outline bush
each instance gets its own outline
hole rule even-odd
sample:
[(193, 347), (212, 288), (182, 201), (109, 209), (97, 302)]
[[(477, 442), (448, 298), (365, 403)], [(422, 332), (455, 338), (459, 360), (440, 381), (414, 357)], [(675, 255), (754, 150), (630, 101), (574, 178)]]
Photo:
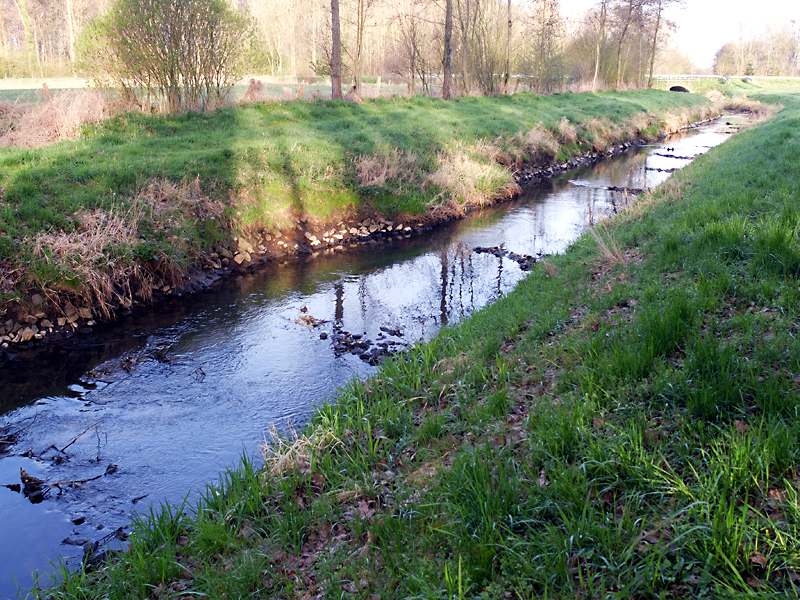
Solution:
[(253, 29), (249, 18), (244, 14), (229, 8), (223, 0), (116, 0), (108, 14), (87, 27), (78, 47), (80, 67), (100, 85), (112, 85), (121, 89), (125, 97), (149, 108), (154, 99), (161, 109), (172, 113), (183, 109), (198, 109), (222, 100), (241, 76), (245, 51), (253, 39)]

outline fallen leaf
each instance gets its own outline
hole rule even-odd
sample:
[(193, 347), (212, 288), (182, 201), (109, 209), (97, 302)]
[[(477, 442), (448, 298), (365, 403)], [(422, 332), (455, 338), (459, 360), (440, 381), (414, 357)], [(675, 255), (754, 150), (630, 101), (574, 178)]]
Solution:
[(359, 503), (357, 508), (360, 515), (362, 519), (371, 517), (375, 515), (375, 505), (376, 505), (374, 500), (364, 500), (362, 499)]
[(734, 423), (736, 429), (738, 433), (742, 434), (749, 430), (750, 426), (745, 421), (738, 419), (736, 419)]
[(660, 437), (660, 431), (655, 429), (646, 429), (645, 432), (645, 441), (648, 446), (656, 445), (659, 441)]
[(774, 500), (778, 502), (786, 502), (786, 495), (785, 493), (775, 489), (771, 489), (768, 493), (768, 497), (770, 500)]
[(320, 494), (324, 486), (325, 481), (325, 477), (320, 473), (316, 472), (311, 475), (311, 489), (315, 494)]
[(537, 482), (540, 487), (549, 487), (550, 485), (549, 481), (547, 479), (546, 473), (544, 469), (543, 468), (540, 472)]
[(761, 554), (757, 553), (753, 553), (750, 558), (751, 562), (761, 567), (761, 568), (765, 568), (767, 563), (766, 557)]

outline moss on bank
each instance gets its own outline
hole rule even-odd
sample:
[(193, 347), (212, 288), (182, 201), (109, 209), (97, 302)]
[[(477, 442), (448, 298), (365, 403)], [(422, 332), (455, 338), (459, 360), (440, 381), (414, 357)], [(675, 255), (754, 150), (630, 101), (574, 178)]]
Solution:
[(247, 460), (206, 493), (195, 511), (159, 510), (137, 522), (129, 551), (90, 574), (72, 574), (47, 594), (64, 598), (222, 597), (331, 598), (733, 597), (797, 595), (800, 578), (799, 391), (800, 235), (800, 90), (772, 94), (764, 99), (786, 106), (773, 120), (742, 133), (696, 160), (662, 189), (646, 196), (630, 211), (577, 240), (564, 255), (549, 257), (507, 297), (386, 364), (377, 376), (344, 390), (335, 403), (323, 407), (297, 439), (274, 439), (263, 470)]
[[(227, 250), (236, 251), (235, 237), (247, 237), (258, 254), (258, 242), (303, 226), (322, 233), (329, 226), (377, 215), (389, 219), (423, 215), (458, 216), (467, 205), (479, 205), (515, 191), (514, 171), (524, 164), (548, 165), (587, 152), (676, 129), (713, 113), (711, 102), (701, 96), (648, 91), (620, 93), (566, 94), (544, 97), (527, 94), (490, 98), (463, 97), (449, 102), (423, 97), (371, 100), (362, 105), (327, 101), (252, 104), (208, 113), (156, 116), (127, 113), (86, 129), (80, 139), (41, 149), (0, 149), (0, 302), (17, 320), (43, 313), (51, 320), (70, 317), (64, 309), (66, 301), (108, 317), (117, 306), (149, 300), (154, 290), (175, 287), (195, 268), (228, 265)], [(271, 250), (292, 251), (292, 245)]]

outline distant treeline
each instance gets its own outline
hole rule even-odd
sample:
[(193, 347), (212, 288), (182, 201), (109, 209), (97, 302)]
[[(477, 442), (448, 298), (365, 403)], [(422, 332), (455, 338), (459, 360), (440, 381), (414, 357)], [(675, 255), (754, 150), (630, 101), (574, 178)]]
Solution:
[[(343, 72), (345, 83), (368, 75), (404, 79), (409, 92), (436, 93), (445, 70), (445, 17), (449, 5), (452, 17), (450, 64), (454, 93), (498, 93), (517, 86), (539, 92), (647, 86), (651, 72), (687, 72), (686, 58), (668, 47), (669, 31), (673, 24), (663, 18), (665, 9), (681, 0), (598, 0), (590, 10), (576, 18), (564, 19), (558, 0), (371, 0), (335, 0), (340, 5)], [(117, 0), (0, 0), (0, 77), (44, 77), (78, 75), (92, 76), (78, 69), (81, 38), (90, 23), (114, 10)], [(230, 7), (251, 19), (256, 36), (240, 68), (255, 74), (309, 78), (330, 76), (332, 55), (331, 0), (228, 0)], [(797, 73), (798, 45), (794, 30), (784, 29), (751, 41), (741, 39), (722, 48), (717, 63), (719, 72), (754, 70), (755, 74)]]

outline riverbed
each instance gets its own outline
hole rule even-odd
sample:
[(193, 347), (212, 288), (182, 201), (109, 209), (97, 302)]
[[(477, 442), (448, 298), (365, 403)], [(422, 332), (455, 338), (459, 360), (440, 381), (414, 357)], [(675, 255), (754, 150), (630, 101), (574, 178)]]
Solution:
[[(0, 486), (0, 515), (0, 597), (15, 597), (18, 586), (30, 589), (34, 569), (46, 573), (59, 556), (73, 563), (83, 555), (83, 542), (111, 539), (110, 545), (120, 547), (124, 541), (109, 535), (128, 524), (133, 511), (189, 500), (244, 454), (255, 457), (273, 425), (282, 431), (302, 426), (317, 404), (332, 397), (350, 379), (374, 373), (377, 367), (353, 352), (342, 340), (392, 351), (424, 339), (510, 291), (527, 273), (505, 253), (533, 256), (562, 252), (593, 222), (615, 213), (634, 200), (632, 194), (607, 188), (650, 188), (664, 181), (670, 172), (728, 138), (742, 118), (726, 114), (719, 120), (652, 145), (634, 148), (612, 159), (568, 171), (550, 180), (531, 185), (514, 201), (480, 211), (428, 233), (379, 241), (342, 252), (330, 251), (267, 265), (255, 272), (233, 276), (194, 296), (168, 298), (157, 306), (137, 311), (102, 330), (70, 339), (66, 344), (19, 357), (0, 368), (1, 426), (19, 432), (15, 444), (0, 449)], [(44, 499), (23, 493), (19, 469), (47, 482)], [(501, 249), (496, 254), (474, 251), (477, 247)]]

